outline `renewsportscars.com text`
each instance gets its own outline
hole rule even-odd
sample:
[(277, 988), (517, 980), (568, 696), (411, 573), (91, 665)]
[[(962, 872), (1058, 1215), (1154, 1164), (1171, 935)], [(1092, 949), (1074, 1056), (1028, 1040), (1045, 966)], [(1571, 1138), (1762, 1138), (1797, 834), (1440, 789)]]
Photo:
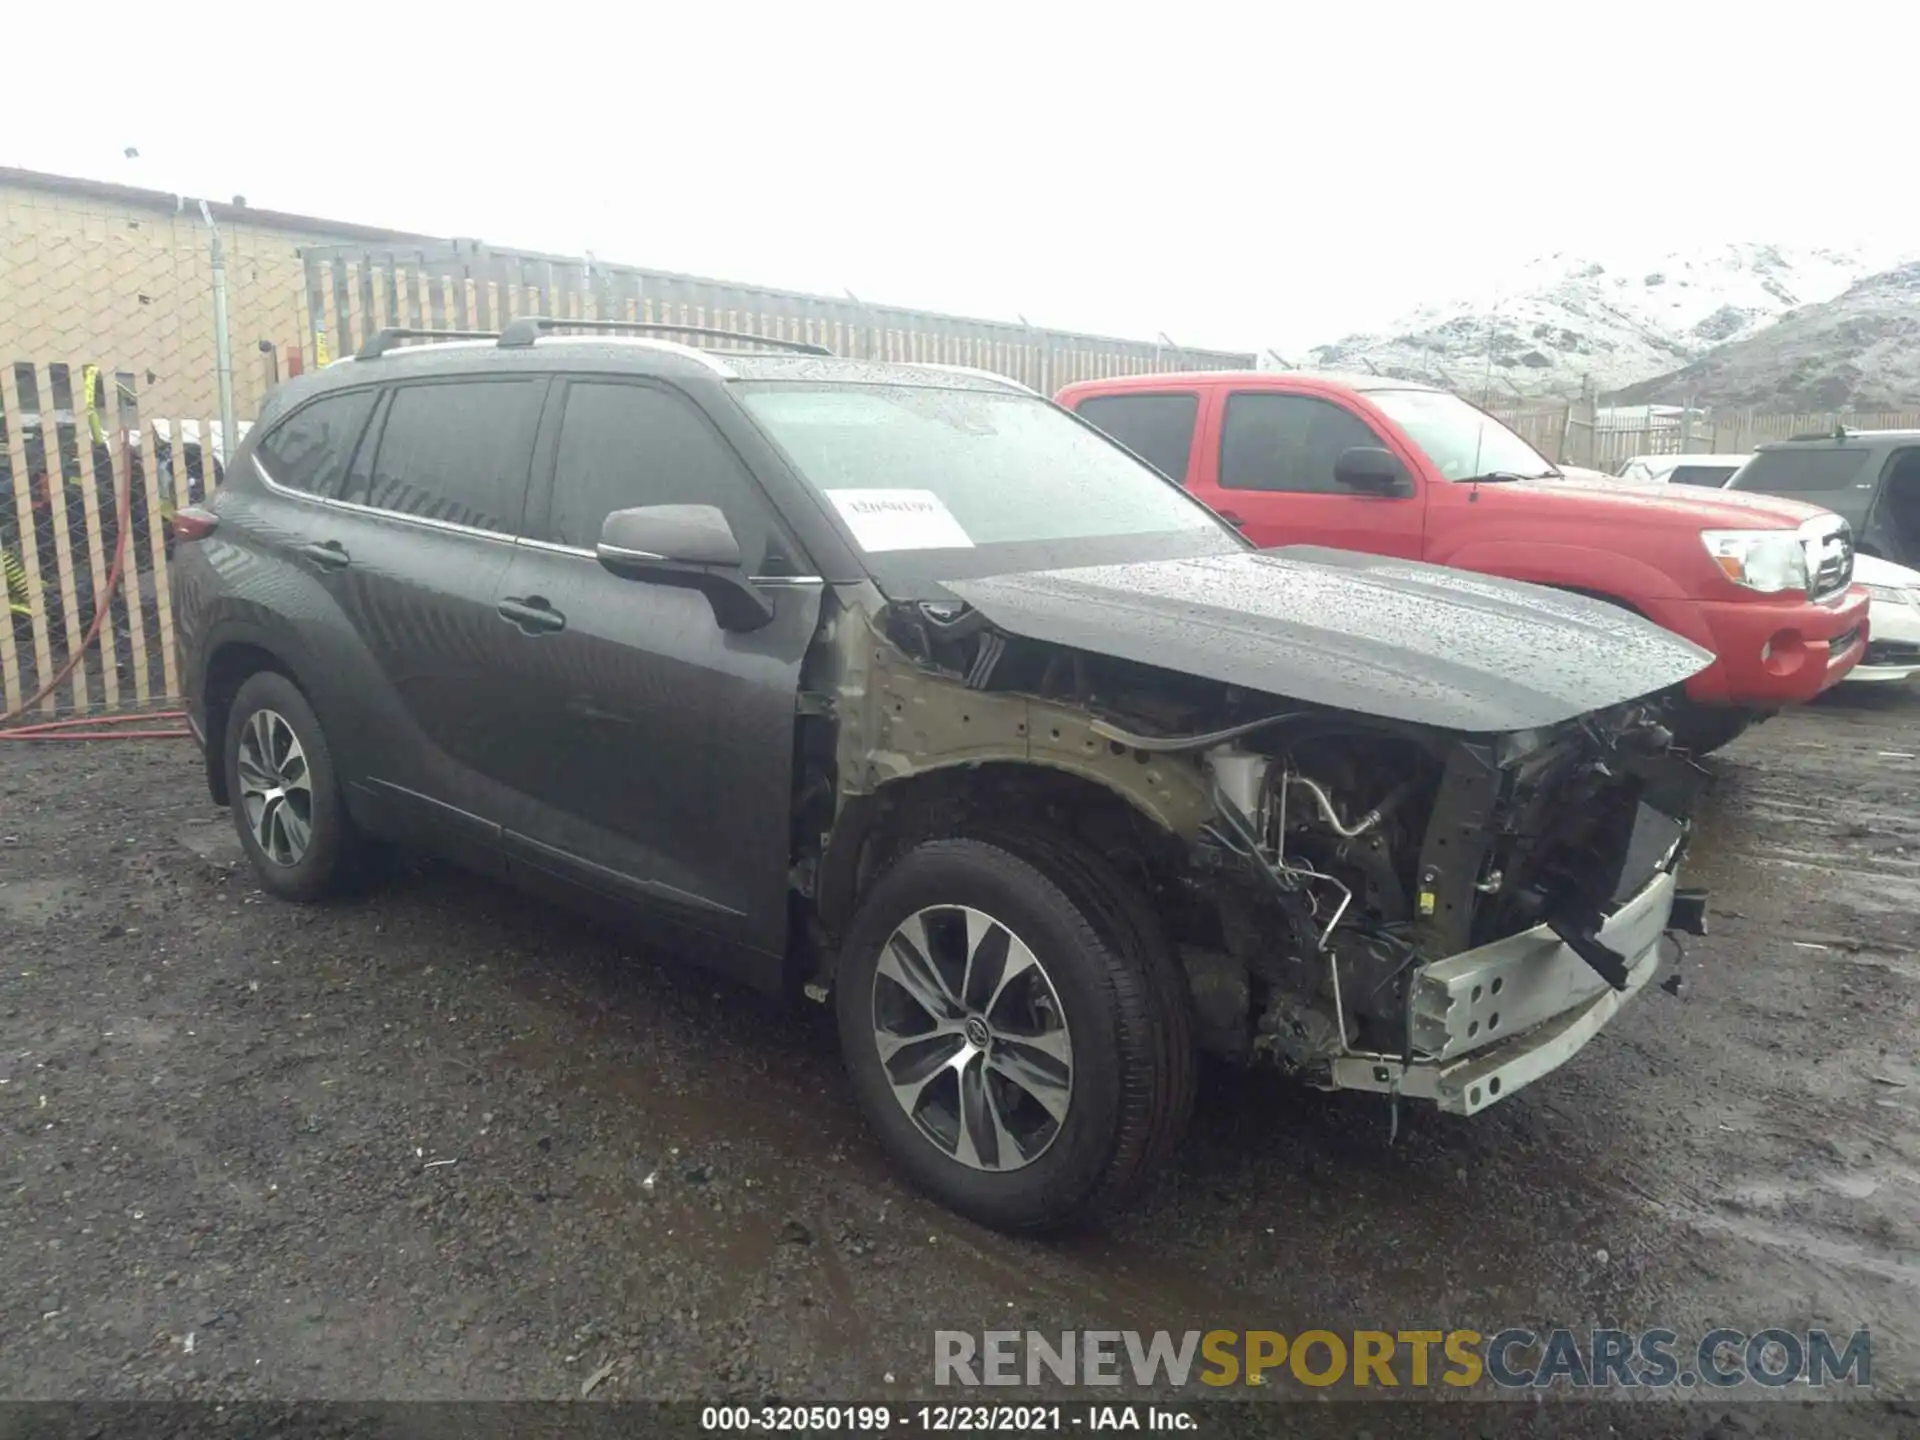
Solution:
[(1513, 1327), (1487, 1335), (1475, 1330), (1232, 1331), (937, 1331), (934, 1338), (934, 1382), (942, 1386), (1251, 1386), (1290, 1383), (1319, 1388), (1341, 1385), (1374, 1389), (1489, 1386), (1504, 1390), (1780, 1387), (1872, 1384), (1870, 1332), (1862, 1329), (1838, 1340), (1824, 1330), (1718, 1328), (1690, 1340), (1669, 1329), (1526, 1330)]

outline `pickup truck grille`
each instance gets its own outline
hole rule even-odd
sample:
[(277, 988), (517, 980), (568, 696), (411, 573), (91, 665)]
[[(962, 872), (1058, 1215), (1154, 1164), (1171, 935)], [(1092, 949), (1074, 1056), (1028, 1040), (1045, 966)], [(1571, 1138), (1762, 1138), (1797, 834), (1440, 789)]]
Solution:
[(1861, 664), (1869, 667), (1880, 666), (1920, 665), (1920, 644), (1870, 641)]
[(1807, 551), (1810, 598), (1817, 600), (1827, 598), (1846, 589), (1851, 584), (1854, 565), (1854, 549), (1850, 525), (1836, 515), (1810, 522), (1802, 526), (1802, 539)]

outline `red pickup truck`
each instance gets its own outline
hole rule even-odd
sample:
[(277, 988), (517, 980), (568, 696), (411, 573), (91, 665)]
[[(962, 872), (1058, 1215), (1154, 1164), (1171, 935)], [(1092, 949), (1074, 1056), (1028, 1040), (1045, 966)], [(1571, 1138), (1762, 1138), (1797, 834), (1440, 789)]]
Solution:
[(1814, 697), (1843, 678), (1865, 651), (1868, 597), (1852, 585), (1853, 541), (1847, 522), (1813, 505), (1743, 493), (1570, 479), (1500, 421), (1447, 391), (1386, 377), (1312, 375), (1290, 372), (1196, 372), (1094, 380), (1066, 386), (1057, 401), (1193, 492), (1262, 547), (1313, 544), (1417, 559), (1585, 593), (1627, 607), (1714, 653), (1717, 662), (1687, 681), (1669, 722), (1681, 743), (1701, 754), (1725, 744), (1758, 718)]

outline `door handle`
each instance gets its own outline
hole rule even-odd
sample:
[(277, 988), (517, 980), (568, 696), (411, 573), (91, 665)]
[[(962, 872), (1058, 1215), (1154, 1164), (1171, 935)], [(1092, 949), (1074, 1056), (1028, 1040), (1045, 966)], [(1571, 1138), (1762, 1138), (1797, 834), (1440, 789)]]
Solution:
[(524, 597), (506, 597), (497, 605), (497, 613), (518, 626), (524, 633), (533, 634), (557, 632), (565, 628), (565, 616), (555, 609), (541, 596)]
[(1246, 522), (1244, 518), (1234, 513), (1225, 511), (1216, 511), (1217, 516), (1237, 530), (1244, 530)]
[(298, 547), (296, 552), (326, 570), (336, 570), (344, 568), (351, 563), (350, 556), (338, 541), (324, 541), (305, 544)]

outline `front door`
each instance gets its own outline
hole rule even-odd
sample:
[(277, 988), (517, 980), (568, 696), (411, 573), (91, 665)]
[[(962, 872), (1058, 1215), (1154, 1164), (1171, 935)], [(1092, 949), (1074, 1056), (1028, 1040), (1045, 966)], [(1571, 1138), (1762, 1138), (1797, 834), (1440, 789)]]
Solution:
[[(608, 378), (572, 380), (554, 397), (547, 424), (556, 425), (550, 473), (536, 481), (530, 540), (519, 546), (502, 586), (496, 628), (504, 635), (521, 746), (515, 757), (516, 806), (506, 821), (511, 860), (625, 900), (664, 907), (678, 918), (765, 952), (784, 950), (791, 859), (796, 707), (801, 665), (818, 623), (822, 590), (738, 455), (690, 398), (661, 384)], [(777, 613), (767, 626), (748, 633), (723, 632), (699, 593), (620, 578), (599, 566), (594, 549), (604, 516), (613, 509), (676, 503), (716, 504), (739, 537), (747, 573), (758, 576)]]
[(1220, 444), (1199, 458), (1193, 491), (1263, 549), (1302, 543), (1419, 559), (1423, 553), (1425, 496), (1417, 489), (1411, 496), (1390, 497), (1357, 493), (1335, 480), (1335, 464), (1343, 450), (1359, 447), (1393, 449), (1363, 418), (1330, 398), (1271, 390), (1247, 390), (1228, 392), (1219, 426)]

